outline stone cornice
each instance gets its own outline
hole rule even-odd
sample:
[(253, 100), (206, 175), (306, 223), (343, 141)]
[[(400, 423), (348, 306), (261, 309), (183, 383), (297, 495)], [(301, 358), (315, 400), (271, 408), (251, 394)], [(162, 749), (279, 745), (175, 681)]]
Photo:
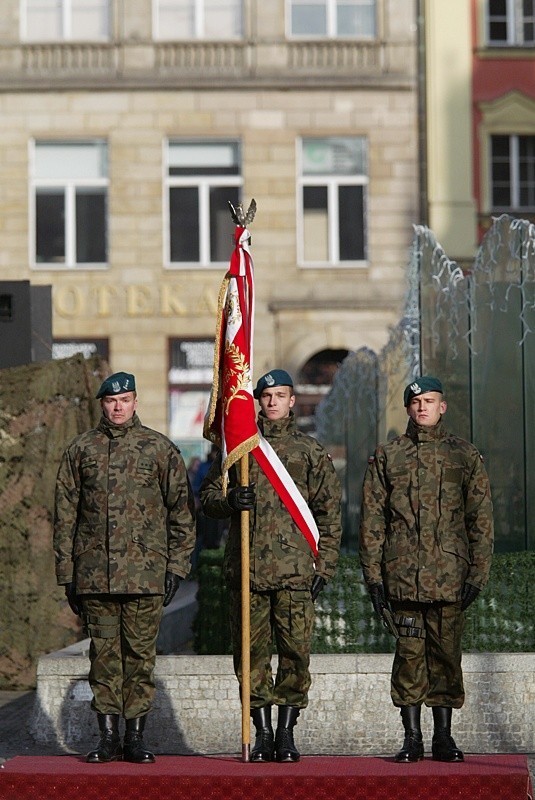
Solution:
[(43, 90), (93, 89), (256, 88), (315, 88), (341, 86), (411, 89), (415, 87), (415, 48), (409, 43), (329, 41), (300, 42), (168, 42), (68, 43), (21, 44), (0, 46), (0, 88), (5, 91)]

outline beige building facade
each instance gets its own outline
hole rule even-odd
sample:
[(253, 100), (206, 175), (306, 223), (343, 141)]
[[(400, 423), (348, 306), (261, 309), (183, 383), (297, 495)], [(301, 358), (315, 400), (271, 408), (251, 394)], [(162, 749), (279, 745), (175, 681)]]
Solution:
[(140, 0), (98, 0), (85, 4), (62, 0), (60, 18), (36, 0), (5, 0), (0, 25), (0, 280), (24, 280), (52, 286), (54, 355), (68, 355), (71, 344), (102, 349), (112, 368), (136, 373), (142, 422), (171, 435), (193, 453), (200, 440), (200, 421), (208, 392), (218, 290), (231, 254), (233, 225), (225, 203), (254, 197), (259, 209), (251, 227), (256, 289), (254, 379), (272, 366), (284, 367), (305, 384), (303, 369), (318, 353), (354, 351), (364, 346), (379, 351), (399, 316), (404, 290), (404, 270), (418, 208), (418, 166), (415, 8), (413, 0), (372, 0), (348, 5), (354, 14), (343, 17), (345, 4), (330, 0), (317, 4), (326, 15), (308, 17), (310, 7), (297, 0), (229, 2)]

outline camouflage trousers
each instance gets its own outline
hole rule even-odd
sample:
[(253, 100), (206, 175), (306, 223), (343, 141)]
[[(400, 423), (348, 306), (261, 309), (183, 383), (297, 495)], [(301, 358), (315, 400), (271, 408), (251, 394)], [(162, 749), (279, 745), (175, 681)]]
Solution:
[[(250, 645), (251, 673), (250, 702), (251, 710), (274, 704), (306, 708), (308, 701), (308, 692), (311, 682), (309, 669), (311, 640), (314, 618), (314, 607), (309, 590), (276, 590), (260, 592), (252, 591), (250, 595), (250, 626), (251, 630)], [(241, 649), (241, 594), (238, 590), (230, 589), (230, 620), (233, 648), (234, 669), (242, 690)], [(274, 640), (278, 656), (278, 665), (274, 681), (271, 664)]]
[(154, 673), (156, 654), (156, 643), (163, 607), (163, 596), (159, 595), (81, 595), (83, 621), (90, 639), (90, 662), (89, 683), (93, 692), (92, 709), (98, 713), (123, 715), (125, 719), (136, 718), (145, 714), (150, 710), (155, 692)]
[(461, 662), (461, 641), (464, 624), (464, 616), (460, 602), (452, 603), (439, 602), (433, 603), (398, 602), (394, 600), (391, 604), (396, 624), (401, 634), (409, 632), (414, 635), (401, 635), (397, 642), (391, 678), (391, 695), (394, 705), (398, 707), (420, 705), (461, 708), (465, 698)]

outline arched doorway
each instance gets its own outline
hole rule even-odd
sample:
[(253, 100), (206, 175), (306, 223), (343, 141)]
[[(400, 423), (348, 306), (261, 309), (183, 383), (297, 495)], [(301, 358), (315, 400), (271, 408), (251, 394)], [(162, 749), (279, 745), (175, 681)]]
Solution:
[(295, 413), (298, 427), (302, 431), (312, 435), (316, 434), (315, 411), (317, 406), (329, 392), (332, 386), (334, 378), (341, 364), (350, 352), (345, 349), (326, 349), (317, 353), (307, 360), (298, 373), (297, 380), (295, 387), (296, 399)]

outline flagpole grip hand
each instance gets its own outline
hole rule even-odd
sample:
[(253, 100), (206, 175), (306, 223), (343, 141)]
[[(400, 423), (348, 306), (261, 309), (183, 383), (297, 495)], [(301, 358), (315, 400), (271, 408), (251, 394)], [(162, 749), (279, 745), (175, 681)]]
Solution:
[(231, 508), (236, 511), (245, 511), (254, 509), (256, 498), (255, 484), (253, 483), (245, 486), (238, 486), (230, 489), (227, 496), (227, 501)]

